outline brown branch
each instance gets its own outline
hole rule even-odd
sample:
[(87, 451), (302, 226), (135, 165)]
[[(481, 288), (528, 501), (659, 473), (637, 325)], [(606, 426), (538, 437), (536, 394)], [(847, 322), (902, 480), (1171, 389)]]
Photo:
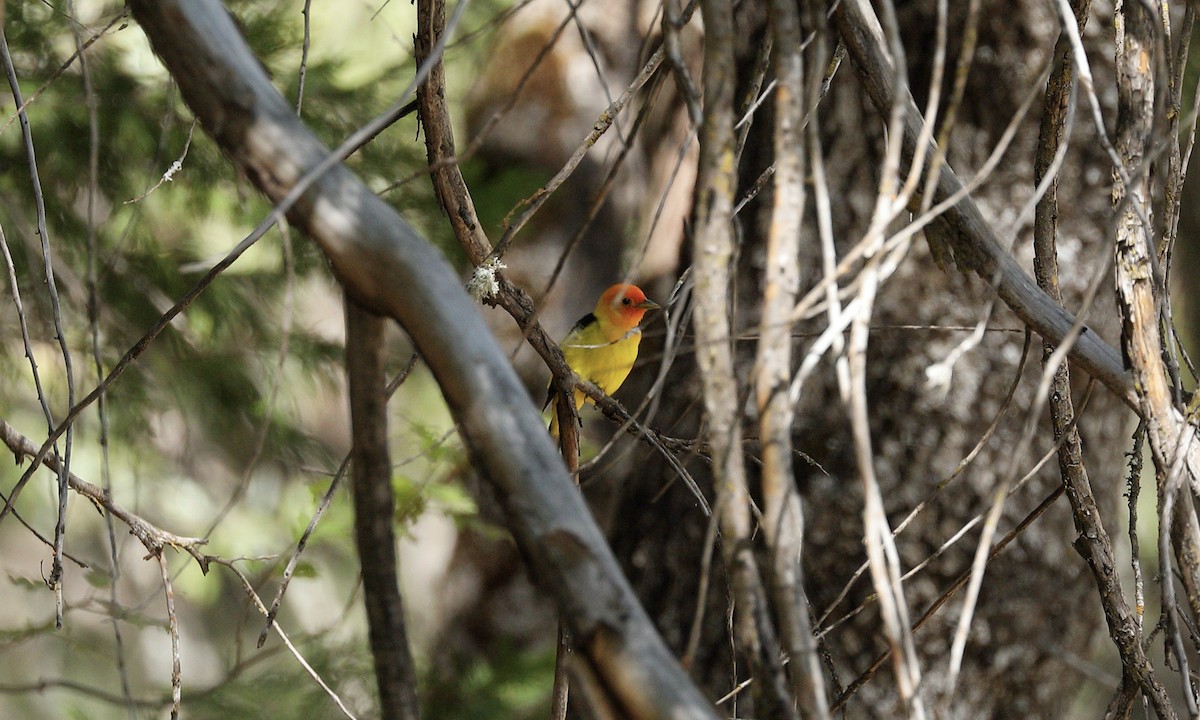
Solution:
[[(394, 318), (404, 327), (438, 382), (474, 462), (501, 497), (511, 529), (538, 583), (557, 598), (580, 655), (603, 681), (621, 711), (634, 718), (676, 716), (714, 718), (713, 709), (684, 674), (641, 607), (583, 501), (572, 484), (521, 382), (443, 256), (339, 163), (315, 180), (290, 210), (288, 219), (318, 243), (349, 294), (367, 309)], [(217, 143), (267, 196), (278, 201), (309, 171), (330, 157), (329, 151), (301, 124), (244, 43), (227, 12), (214, 0), (131, 0), (134, 15), (179, 86), (186, 102)], [(463, 219), (451, 211), (452, 222)]]
[[(1072, 397), (1069, 365), (1063, 362), (1055, 373), (1050, 387), (1049, 404), (1054, 438), (1060, 444), (1058, 453), (1060, 474), (1070, 504), (1077, 535), (1073, 546), (1091, 569), (1111, 637), (1121, 658), (1125, 686), (1140, 688), (1160, 708), (1169, 705), (1166, 694), (1143, 648), (1141, 625), (1125, 599), (1111, 539), (1103, 525), (1098, 504), (1085, 467)], [(1052, 171), (1063, 142), (1072, 97), (1071, 41), (1063, 34), (1055, 46), (1055, 66), (1047, 86), (1038, 147), (1034, 164), (1036, 186)], [(1057, 178), (1053, 178), (1036, 207), (1034, 225), (1034, 271), (1038, 284), (1052, 299), (1061, 304), (1056, 237), (1057, 215)], [(1075, 0), (1072, 9), (1081, 29), (1087, 20), (1091, 0)], [(1048, 362), (1055, 348), (1045, 341), (1042, 362)]]
[(399, 590), (393, 526), (395, 506), (388, 442), (383, 342), (384, 318), (369, 313), (346, 297), (346, 364), (348, 379), (353, 443), (351, 455), (356, 539), (360, 560), (369, 636), (383, 717), (416, 720), (420, 714), (416, 691), (417, 677), (407, 638), (402, 597)]
[(156, 556), (163, 585), (165, 600), (165, 607), (168, 620), (168, 630), (171, 642), (172, 669), (171, 674), (171, 709), (170, 716), (172, 720), (178, 720), (181, 708), (182, 684), (182, 679), (178, 617), (175, 610), (174, 594), (171, 576), (165, 555), (160, 552)]
[[(209, 559), (198, 550), (206, 541), (200, 538), (180, 536), (157, 527), (117, 504), (104, 489), (85, 481), (72, 473), (67, 476), (69, 488), (129, 527), (130, 534), (137, 538), (147, 550), (147, 557), (160, 554), (167, 547), (173, 547), (188, 553), (200, 566), (203, 572), (207, 573)], [(39, 447), (0, 418), (0, 439), (15, 455), (19, 464), (24, 458), (35, 456), (39, 451)], [(55, 474), (59, 472), (58, 459), (53, 455), (48, 455), (43, 462), (47, 469)]]
[[(580, 445), (580, 429), (577, 412), (574, 406), (574, 393), (567, 390), (557, 393), (555, 407), (551, 408), (551, 412), (556, 413), (559, 421), (559, 448), (568, 470), (572, 475), (578, 488), (578, 480)], [(554, 676), (551, 694), (552, 702), (551, 720), (565, 720), (567, 715), (570, 679), (570, 666), (571, 650), (569, 634), (560, 617), (558, 625)]]

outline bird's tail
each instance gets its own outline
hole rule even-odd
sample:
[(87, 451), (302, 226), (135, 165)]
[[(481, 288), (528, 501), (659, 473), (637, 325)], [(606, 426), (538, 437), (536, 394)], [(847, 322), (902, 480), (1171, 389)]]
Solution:
[(557, 394), (554, 394), (547, 403), (550, 409), (550, 414), (549, 433), (557, 445), (560, 435), (558, 414), (557, 405)]

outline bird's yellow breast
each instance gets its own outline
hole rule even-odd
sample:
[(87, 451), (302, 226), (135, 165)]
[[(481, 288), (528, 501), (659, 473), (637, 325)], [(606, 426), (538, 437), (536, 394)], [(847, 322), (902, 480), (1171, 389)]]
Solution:
[[(620, 387), (629, 374), (636, 360), (642, 332), (636, 328), (615, 340), (605, 338), (601, 329), (596, 322), (571, 334), (563, 342), (561, 346), (566, 362), (580, 377), (593, 383), (607, 394), (612, 394)], [(581, 408), (585, 401), (592, 402), (582, 391), (576, 390), (575, 395), (576, 408)]]

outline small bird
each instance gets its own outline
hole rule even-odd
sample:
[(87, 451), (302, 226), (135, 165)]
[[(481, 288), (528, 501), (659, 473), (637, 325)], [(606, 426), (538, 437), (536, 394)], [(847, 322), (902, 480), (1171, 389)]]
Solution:
[[(580, 319), (560, 344), (566, 362), (580, 378), (592, 382), (606, 394), (612, 394), (620, 387), (629, 374), (637, 358), (641, 335), (639, 324), (647, 311), (661, 308), (648, 298), (641, 289), (631, 284), (616, 284), (607, 289), (600, 297), (593, 311)], [(574, 389), (575, 409), (581, 409), (585, 401), (592, 402), (581, 389)], [(557, 412), (552, 408), (551, 414), (550, 433), (556, 439), (559, 435)], [(549, 386), (545, 408), (556, 399), (553, 383)]]

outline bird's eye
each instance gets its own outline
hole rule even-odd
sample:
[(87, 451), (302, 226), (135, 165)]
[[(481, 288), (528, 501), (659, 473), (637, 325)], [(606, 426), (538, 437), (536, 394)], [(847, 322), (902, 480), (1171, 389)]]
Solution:
[(626, 297), (622, 299), (622, 304), (627, 305), (631, 304), (631, 299), (628, 297)]

